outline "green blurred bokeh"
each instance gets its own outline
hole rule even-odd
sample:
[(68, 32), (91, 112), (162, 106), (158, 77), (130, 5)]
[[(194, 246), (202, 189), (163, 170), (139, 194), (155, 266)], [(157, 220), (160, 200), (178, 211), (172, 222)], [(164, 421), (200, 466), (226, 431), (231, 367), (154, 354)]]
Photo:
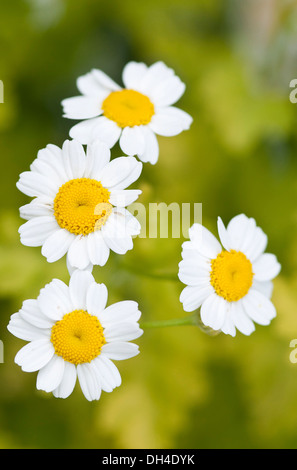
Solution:
[[(96, 0), (2, 0), (0, 20), (0, 77), (4, 84), (4, 103), (0, 105), (1, 192), (0, 269), (0, 337), (4, 345), (4, 363), (0, 364), (0, 448), (93, 448), (97, 449), (174, 448), (297, 448), (297, 364), (290, 362), (290, 341), (297, 337), (297, 163), (297, 107), (289, 101), (291, 79), (297, 78), (297, 1), (281, 0), (149, 0), (141, 3), (134, 0), (103, 2)], [(61, 146), (73, 122), (62, 118), (61, 99), (77, 95), (76, 78), (94, 68), (102, 69), (120, 84), (122, 68), (131, 59), (149, 64), (161, 60), (174, 69), (187, 86), (185, 94), (177, 105), (192, 115), (194, 120), (191, 130), (172, 138), (159, 138), (160, 158), (155, 167), (147, 163), (137, 184), (143, 191), (139, 201), (148, 206), (150, 202), (203, 203), (203, 224), (216, 234), (216, 219), (220, 215), (226, 223), (234, 216), (242, 212), (255, 219), (269, 237), (268, 251), (276, 254), (282, 265), (282, 272), (275, 282), (273, 298), (278, 314), (269, 327), (258, 326), (250, 338), (238, 333), (235, 338), (221, 334), (213, 338), (193, 327), (150, 329), (138, 340), (141, 355), (118, 364), (124, 383), (110, 394), (103, 393), (99, 402), (87, 403), (78, 386), (68, 400), (60, 400), (36, 390), (36, 373), (26, 374), (14, 363), (14, 355), (25, 343), (9, 334), (6, 327), (11, 314), (19, 310), (24, 299), (35, 298), (43, 285), (55, 277), (69, 282), (64, 259), (51, 265), (41, 256), (40, 249), (21, 246), (17, 230), (21, 223), (18, 208), (31, 200), (15, 189), (19, 174), (27, 170), (40, 149), (51, 143)], [(109, 290), (109, 303), (126, 299), (138, 301), (144, 321), (185, 317), (179, 298), (183, 285), (177, 280), (154, 279), (145, 274), (154, 271), (176, 275), (184, 238), (135, 238), (133, 250), (124, 256), (112, 254), (106, 266), (94, 270), (96, 281), (106, 283)]]

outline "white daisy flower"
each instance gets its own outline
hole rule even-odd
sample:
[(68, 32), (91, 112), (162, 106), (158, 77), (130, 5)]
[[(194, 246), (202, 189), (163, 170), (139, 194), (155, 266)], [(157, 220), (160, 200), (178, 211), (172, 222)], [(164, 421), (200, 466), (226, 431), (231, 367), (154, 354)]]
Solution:
[(188, 286), (183, 289), (180, 297), (184, 310), (188, 312), (193, 311), (201, 307), (200, 313), (203, 324), (210, 327), (214, 330), (220, 330), (235, 337), (236, 328), (245, 335), (250, 335), (255, 329), (254, 322), (267, 326), (276, 315), (275, 307), (270, 300), (273, 287), (271, 280), (279, 274), (281, 267), (274, 254), (264, 253), (267, 243), (267, 237), (261, 228), (257, 227), (255, 220), (242, 214), (232, 218), (226, 229), (220, 217), (218, 220), (218, 230), (221, 243), (205, 228), (199, 224), (194, 224), (189, 231), (190, 241), (183, 242), (182, 249), (182, 260), (179, 264), (179, 279)]
[(42, 289), (37, 299), (26, 300), (19, 311), (11, 316), (8, 329), (14, 336), (29, 342), (17, 352), (15, 362), (26, 372), (38, 371), (36, 389), (52, 392), (55, 397), (66, 398), (73, 392), (77, 377), (82, 391), (88, 401), (100, 399), (101, 391), (110, 392), (121, 384), (121, 375), (112, 360), (122, 360), (134, 357), (140, 352), (138, 346), (131, 341), (141, 336), (143, 332), (139, 327), (138, 322), (141, 314), (135, 301), (122, 301), (106, 307), (108, 293), (105, 285), (96, 283), (91, 272), (76, 270), (70, 277), (69, 287), (62, 281), (55, 279)]
[(125, 189), (138, 178), (142, 170), (142, 164), (133, 157), (124, 156), (110, 160), (110, 151), (106, 144), (97, 141), (88, 147), (86, 155), (80, 142), (65, 140), (62, 149), (50, 144), (44, 149), (40, 150), (29, 171), (22, 173), (17, 184), (18, 189), (27, 195), (35, 198), (30, 203), (20, 208), (20, 216), (27, 220), (19, 229), (22, 243), (27, 246), (42, 246), (42, 254), (46, 257), (48, 262), (54, 262), (67, 254), (67, 264), (71, 274), (73, 268), (84, 269), (92, 269), (93, 264), (103, 266), (109, 257), (110, 249), (119, 254), (124, 254), (133, 247), (132, 236), (140, 234), (140, 223), (125, 207), (136, 200), (141, 191), (134, 189), (129, 190)]
[(172, 106), (183, 94), (185, 90), (185, 84), (175, 75), (174, 71), (160, 61), (150, 66), (132, 61), (124, 67), (122, 78), (125, 88), (122, 88), (100, 70), (95, 69), (77, 79), (77, 87), (83, 96), (70, 97), (62, 101), (64, 117), (83, 121), (70, 128), (70, 136), (83, 144), (88, 144), (99, 138), (102, 141), (106, 142), (111, 149), (119, 139), (120, 148), (128, 155), (136, 155), (144, 162), (157, 163), (159, 150), (156, 134), (163, 136), (174, 136), (189, 128), (192, 122), (192, 117), (182, 110)]

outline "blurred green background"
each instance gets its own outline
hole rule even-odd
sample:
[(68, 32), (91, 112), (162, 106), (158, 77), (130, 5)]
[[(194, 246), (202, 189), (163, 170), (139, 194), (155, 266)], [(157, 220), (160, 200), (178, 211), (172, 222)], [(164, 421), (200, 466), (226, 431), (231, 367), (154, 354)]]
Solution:
[[(297, 159), (297, 107), (289, 101), (291, 79), (297, 78), (297, 2), (292, 0), (148, 0), (144, 2), (133, 0), (102, 2), (95, 0), (2, 0), (0, 20), (0, 78), (4, 84), (4, 104), (0, 104), (0, 147), (1, 151), (0, 192), (1, 221), (0, 240), (0, 337), (4, 345), (4, 363), (0, 364), (0, 448), (98, 448), (107, 449), (162, 448), (297, 448), (297, 365), (290, 362), (290, 341), (297, 337)], [(282, 272), (276, 280), (273, 299), (279, 314), (268, 327), (258, 326), (250, 338), (238, 333), (235, 338), (221, 334), (213, 338), (193, 327), (149, 329), (138, 341), (142, 353), (134, 359), (117, 363), (123, 379), (123, 385), (110, 394), (103, 393), (99, 402), (87, 402), (78, 386), (66, 401), (35, 390), (36, 374), (23, 373), (14, 362), (15, 353), (26, 343), (10, 335), (6, 328), (11, 314), (19, 310), (24, 299), (36, 297), (44, 284), (56, 277), (68, 282), (69, 278), (64, 259), (49, 265), (41, 255), (40, 248), (22, 247), (17, 230), (22, 222), (17, 208), (31, 200), (15, 189), (20, 172), (28, 170), (39, 149), (51, 143), (61, 146), (74, 122), (62, 118), (61, 99), (77, 95), (76, 78), (94, 68), (102, 69), (120, 84), (123, 66), (130, 60), (143, 61), (149, 65), (160, 59), (174, 69), (188, 87), (177, 105), (192, 115), (195, 120), (190, 130), (172, 138), (159, 138), (160, 158), (155, 167), (147, 163), (136, 186), (144, 190), (139, 201), (147, 205), (151, 202), (201, 202), (203, 206), (203, 224), (216, 234), (216, 219), (220, 215), (226, 223), (234, 216), (242, 212), (255, 219), (269, 237), (268, 251), (276, 254), (282, 265)], [(176, 277), (184, 238), (135, 238), (133, 250), (124, 256), (112, 254), (106, 266), (94, 270), (96, 281), (106, 283), (109, 290), (109, 303), (125, 299), (138, 300), (144, 321), (184, 317), (179, 298), (183, 286)], [(169, 274), (168, 280), (150, 277), (149, 272)], [(113, 155), (121, 153), (116, 146)]]

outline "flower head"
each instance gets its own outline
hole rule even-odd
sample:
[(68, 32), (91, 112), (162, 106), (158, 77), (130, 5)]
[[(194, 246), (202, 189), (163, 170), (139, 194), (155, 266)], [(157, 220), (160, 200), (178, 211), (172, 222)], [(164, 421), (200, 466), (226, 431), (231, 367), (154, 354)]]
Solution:
[(273, 287), (271, 280), (278, 275), (281, 268), (274, 254), (264, 253), (267, 243), (267, 237), (261, 228), (257, 227), (255, 220), (240, 214), (232, 219), (226, 229), (220, 217), (218, 220), (218, 228), (221, 244), (209, 231), (199, 224), (194, 224), (189, 231), (190, 241), (183, 242), (182, 251), (182, 260), (179, 264), (179, 279), (188, 286), (183, 289), (180, 297), (184, 310), (189, 312), (201, 308), (200, 313), (202, 322), (207, 326), (233, 336), (236, 334), (236, 328), (244, 334), (249, 335), (255, 330), (254, 322), (267, 326), (276, 314), (275, 308), (270, 299)]
[(139, 328), (138, 321), (141, 314), (138, 309), (138, 304), (133, 301), (122, 301), (106, 307), (108, 293), (105, 285), (96, 283), (91, 273), (87, 271), (75, 270), (71, 276), (69, 286), (59, 280), (55, 279), (44, 287), (36, 300), (31, 299), (24, 302), (20, 311), (12, 315), (7, 329), (17, 337), (29, 342), (16, 354), (15, 361), (26, 372), (38, 371), (37, 380), (37, 389), (53, 393), (55, 397), (66, 398), (73, 392), (77, 378), (87, 400), (99, 400), (102, 391), (110, 392), (121, 384), (121, 375), (112, 360), (123, 360), (133, 357), (139, 353), (138, 345), (129, 342), (141, 336), (143, 331)]
[(23, 193), (34, 198), (30, 203), (20, 208), (20, 216), (28, 221), (19, 228), (22, 244), (29, 246), (42, 246), (42, 253), (49, 262), (54, 262), (67, 254), (67, 263), (70, 271), (74, 269), (89, 269), (94, 265), (104, 265), (109, 257), (110, 249), (121, 255), (133, 248), (132, 236), (140, 234), (140, 224), (125, 207), (136, 200), (141, 191), (135, 189), (129, 190), (125, 189), (139, 177), (143, 165), (133, 157), (121, 157), (110, 160), (110, 151), (107, 145), (98, 141), (88, 146), (86, 155), (81, 143), (66, 140), (61, 149), (53, 145), (49, 145), (44, 149), (40, 150), (37, 157), (28, 171), (21, 174), (17, 186)]
[(159, 151), (156, 134), (163, 136), (174, 136), (189, 128), (193, 120), (188, 114), (172, 105), (184, 94), (185, 86), (172, 70), (162, 62), (158, 62), (148, 67), (143, 63), (129, 62), (124, 68), (122, 77), (125, 88), (122, 88), (101, 71), (95, 69), (77, 79), (77, 86), (82, 95), (62, 100), (64, 117), (71, 119), (83, 120), (70, 129), (70, 136), (84, 144), (88, 144), (94, 140), (99, 139), (107, 143), (111, 149), (119, 139), (120, 148), (128, 155), (136, 155), (144, 162), (157, 163)]

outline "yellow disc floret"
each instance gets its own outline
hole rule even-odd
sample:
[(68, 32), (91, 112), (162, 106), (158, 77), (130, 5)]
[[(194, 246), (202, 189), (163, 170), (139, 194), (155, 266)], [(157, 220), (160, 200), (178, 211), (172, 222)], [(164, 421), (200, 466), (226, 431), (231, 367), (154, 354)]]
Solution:
[(100, 354), (102, 346), (106, 343), (103, 332), (103, 328), (97, 317), (83, 310), (76, 310), (66, 314), (65, 314), (62, 320), (56, 322), (52, 328), (51, 335), (51, 341), (55, 349), (55, 353), (66, 361), (76, 365), (90, 362)]
[(124, 89), (119, 91), (111, 92), (105, 100), (102, 105), (103, 114), (109, 119), (117, 123), (122, 128), (149, 124), (154, 113), (154, 105), (146, 95), (136, 91), (128, 89)]
[(233, 250), (228, 251), (222, 251), (217, 257), (211, 261), (211, 266), (210, 281), (217, 294), (230, 302), (237, 301), (247, 294), (252, 284), (253, 279), (252, 264), (242, 252)]
[(60, 187), (54, 201), (54, 215), (60, 227), (66, 229), (70, 232), (77, 235), (86, 235), (101, 228), (110, 214), (112, 207), (109, 201), (110, 192), (102, 186), (101, 182), (93, 179), (85, 178), (81, 178), (68, 181)]

